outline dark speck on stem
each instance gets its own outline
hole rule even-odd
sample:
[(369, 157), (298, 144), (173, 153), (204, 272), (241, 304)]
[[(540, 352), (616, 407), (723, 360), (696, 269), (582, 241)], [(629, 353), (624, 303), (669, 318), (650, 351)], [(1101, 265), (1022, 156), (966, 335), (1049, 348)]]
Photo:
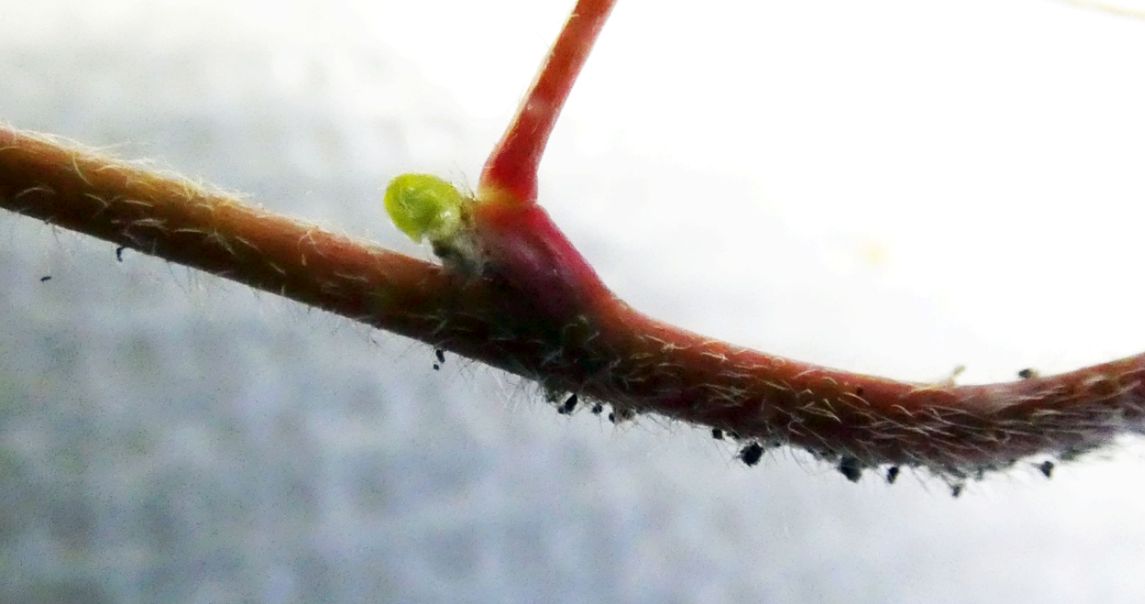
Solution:
[(754, 466), (759, 462), (762, 456), (763, 450), (762, 446), (757, 443), (752, 443), (741, 450), (739, 457), (747, 466)]
[(845, 456), (839, 461), (838, 469), (850, 482), (858, 482), (862, 474), (862, 469), (857, 458)]

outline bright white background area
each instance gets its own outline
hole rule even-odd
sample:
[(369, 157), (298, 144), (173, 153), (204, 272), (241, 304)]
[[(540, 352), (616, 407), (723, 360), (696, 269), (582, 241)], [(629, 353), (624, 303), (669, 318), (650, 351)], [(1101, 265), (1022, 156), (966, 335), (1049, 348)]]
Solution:
[[(0, 213), (0, 599), (7, 601), (182, 602), (546, 601), (1133, 602), (1145, 599), (1144, 455), (1134, 439), (1057, 470), (1049, 482), (1028, 464), (970, 486), (958, 500), (937, 480), (908, 472), (891, 488), (872, 474), (853, 486), (828, 466), (783, 450), (749, 470), (704, 431), (647, 417), (618, 429), (588, 413), (558, 417), (527, 383), (451, 356), (438, 373), (427, 347), (128, 251), (116, 263), (113, 246)], [(695, 3), (621, 0), (556, 129), (541, 175), (542, 201), (615, 290), (636, 307), (686, 328), (799, 359), (911, 380), (939, 379), (965, 364), (964, 382), (1009, 380), (1024, 366), (1052, 373), (1145, 351), (1141, 234), (1145, 216), (1145, 22), (1051, 0), (783, 0)], [(21, 2), (0, 0), (0, 121), (141, 157), (297, 216), (425, 258), (429, 252), (401, 239), (379, 208), (388, 178), (407, 170), (436, 172), (471, 186), (572, 3), (534, 0)]]

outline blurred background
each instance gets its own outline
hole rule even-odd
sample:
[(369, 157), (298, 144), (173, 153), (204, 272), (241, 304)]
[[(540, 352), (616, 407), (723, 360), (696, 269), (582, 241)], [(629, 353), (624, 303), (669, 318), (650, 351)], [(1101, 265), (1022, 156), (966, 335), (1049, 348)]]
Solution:
[[(439, 372), (428, 347), (127, 250), (118, 263), (113, 246), (0, 212), (0, 602), (726, 601), (967, 602), (1137, 602), (1145, 598), (1144, 448), (1131, 439), (1042, 477), (1031, 463), (969, 486), (959, 499), (928, 475), (907, 473), (892, 488), (871, 474), (856, 485), (804, 455), (780, 449), (749, 470), (707, 432), (649, 416), (618, 428), (586, 412), (564, 418), (543, 403), (534, 385), (450, 355)], [(1145, 22), (1054, 0), (847, 0), (679, 3), (621, 0), (567, 107), (542, 167), (542, 201), (615, 290), (637, 307), (686, 328), (799, 359), (909, 380), (940, 380), (961, 364), (965, 383), (1009, 380), (1024, 366), (1052, 373), (1145, 350), (1140, 264), (1145, 192)], [(243, 193), (270, 208), (425, 258), (431, 254), (402, 239), (380, 209), (381, 190), (400, 171), (431, 171), (471, 186), (573, 2), (520, 0), (239, 1), (133, 0), (0, 2), (0, 119), (16, 127), (58, 134)]]

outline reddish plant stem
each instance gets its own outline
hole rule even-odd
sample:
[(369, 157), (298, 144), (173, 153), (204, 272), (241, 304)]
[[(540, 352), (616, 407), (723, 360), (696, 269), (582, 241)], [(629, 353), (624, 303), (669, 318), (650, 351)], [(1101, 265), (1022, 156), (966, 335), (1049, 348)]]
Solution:
[(952, 385), (909, 384), (821, 368), (734, 347), (665, 325), (638, 314), (610, 293), (589, 265), (538, 205), (534, 204), (538, 163), (552, 126), (612, 3), (579, 3), (509, 130), (489, 160), (483, 181), (511, 194), (486, 199), (473, 210), (474, 230), (489, 259), (489, 271), (536, 305), (540, 320), (561, 327), (553, 366), (576, 375), (569, 387), (627, 406), (723, 428), (768, 444), (792, 443), (827, 457), (845, 457), (848, 477), (861, 466), (883, 463), (922, 465), (957, 478), (1041, 451), (1063, 452), (1088, 449), (1124, 430), (1141, 430), (1143, 415), (1145, 359), (1137, 357), (1047, 379), (1034, 379), (1020, 383), (957, 388)]
[(978, 471), (1003, 467), (1018, 459), (1042, 452), (1067, 456), (1105, 444), (1118, 434), (1145, 429), (1145, 354), (1057, 375), (989, 385), (956, 386), (948, 383), (911, 383), (829, 369), (732, 346), (655, 321), (618, 304), (616, 311), (601, 315), (602, 348), (624, 351), (605, 398), (757, 438), (765, 444), (794, 444), (826, 457), (849, 456), (866, 466), (884, 463), (924, 466), (941, 473), (963, 478)]
[(488, 270), (497, 274), (516, 290), (534, 302), (552, 323), (567, 323), (580, 314), (597, 314), (601, 309), (612, 308), (613, 295), (604, 284), (589, 263), (563, 234), (539, 204), (495, 203), (480, 203), (472, 211), (473, 228), (481, 242)]
[(531, 87), (506, 131), (485, 164), (479, 183), (479, 197), (517, 203), (532, 204), (537, 199), (537, 170), (545, 146), (562, 107), (591, 49), (616, 0), (579, 0)]
[(924, 466), (956, 477), (1036, 453), (1065, 453), (1099, 446), (1118, 434), (1145, 429), (1145, 354), (1056, 376), (983, 386), (915, 384), (827, 369), (736, 347), (647, 318), (613, 297), (599, 297), (587, 312), (558, 318), (497, 277), (462, 282), (434, 266), (246, 205), (225, 195), (205, 191), (179, 178), (157, 174), (35, 136), (0, 128), (0, 206), (5, 208), (280, 295), (429, 343), (540, 382), (548, 388), (575, 392), (616, 406), (715, 427), (764, 443), (792, 443), (824, 456), (849, 455), (864, 464), (899, 463)]

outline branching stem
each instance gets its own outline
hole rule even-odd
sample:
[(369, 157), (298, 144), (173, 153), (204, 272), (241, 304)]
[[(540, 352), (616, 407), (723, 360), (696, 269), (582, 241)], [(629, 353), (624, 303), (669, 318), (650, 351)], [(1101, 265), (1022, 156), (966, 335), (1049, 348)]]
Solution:
[(255, 287), (444, 348), (561, 390), (629, 409), (715, 427), (764, 444), (791, 443), (826, 457), (851, 456), (867, 466), (883, 463), (921, 465), (957, 477), (1037, 453), (1068, 453), (1101, 445), (1117, 434), (1145, 428), (1145, 354), (1064, 374), (991, 385), (913, 384), (827, 369), (732, 346), (647, 318), (617, 300), (606, 310), (558, 324), (531, 302), (508, 294), (496, 279), (462, 280), (428, 264), (252, 207), (225, 195), (205, 191), (183, 179), (154, 173), (33, 135), (0, 128), (0, 207)]
[[(468, 225), (481, 257), (480, 272), (449, 271), (246, 205), (234, 198), (41, 137), (0, 127), (0, 207), (268, 291), (449, 350), (539, 382), (549, 391), (564, 391), (612, 405), (619, 416), (632, 412), (654, 413), (731, 433), (746, 444), (743, 461), (754, 464), (764, 447), (791, 444), (838, 462), (841, 472), (854, 481), (864, 468), (884, 464), (921, 466), (957, 481), (1038, 453), (1068, 456), (1105, 444), (1120, 433), (1145, 431), (1145, 354), (1054, 376), (1029, 375), (1020, 381), (980, 386), (908, 383), (819, 367), (734, 346), (649, 319), (615, 297), (536, 202), (536, 170), (548, 136), (613, 0), (580, 0), (520, 110), (486, 165), (476, 199), (464, 202), (412, 178), (409, 195), (392, 197), (407, 231), (451, 241), (460, 222)], [(441, 222), (439, 213), (456, 211), (455, 222)]]

